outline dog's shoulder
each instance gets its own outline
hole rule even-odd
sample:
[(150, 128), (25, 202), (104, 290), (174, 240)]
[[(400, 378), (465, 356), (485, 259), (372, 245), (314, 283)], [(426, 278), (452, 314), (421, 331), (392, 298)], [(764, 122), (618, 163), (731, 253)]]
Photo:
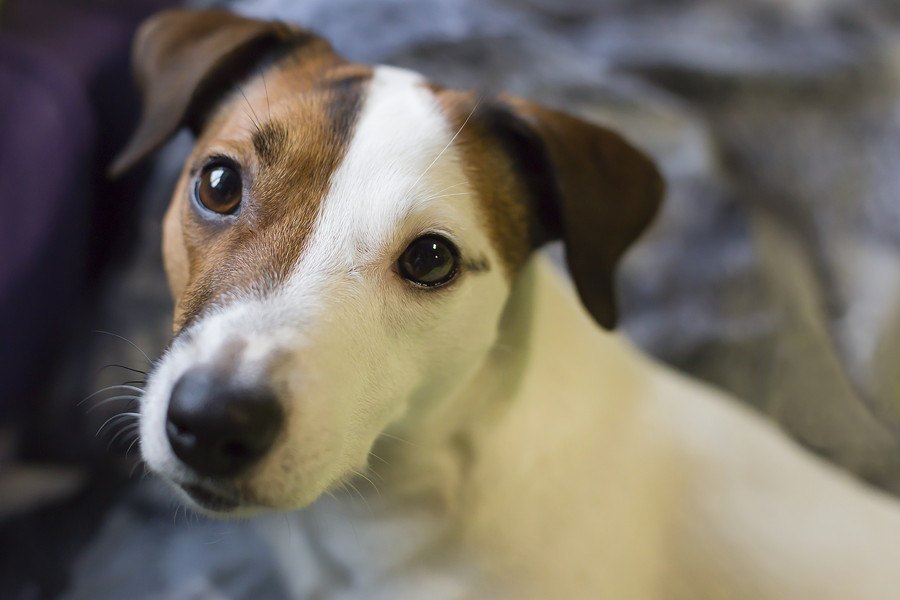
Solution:
[[(565, 281), (549, 262), (540, 258), (526, 278), (533, 286), (529, 309), (533, 312), (525, 379), (501, 421), (479, 445), (479, 471), (467, 524), (491, 557), (504, 557), (511, 563), (540, 565), (540, 575), (521, 573), (523, 580), (561, 592), (568, 585), (583, 586), (559, 597), (583, 597), (583, 589), (602, 589), (613, 597), (644, 598), (717, 597), (712, 589), (728, 590), (732, 598), (848, 597), (854, 589), (870, 589), (872, 598), (889, 597), (892, 566), (900, 562), (900, 512), (891, 501), (810, 454), (763, 417), (712, 386), (684, 376), (646, 356), (623, 337), (594, 328)], [(845, 584), (816, 587), (820, 568), (842, 569), (862, 555), (870, 556), (865, 575), (849, 574)], [(821, 522), (832, 522), (835, 527), (823, 531)]]

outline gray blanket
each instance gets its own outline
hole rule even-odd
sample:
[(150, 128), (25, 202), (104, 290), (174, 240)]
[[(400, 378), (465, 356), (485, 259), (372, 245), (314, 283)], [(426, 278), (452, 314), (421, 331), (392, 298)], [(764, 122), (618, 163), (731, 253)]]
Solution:
[[(900, 494), (900, 336), (900, 4), (892, 0), (454, 0), (263, 0), (230, 2), (237, 11), (299, 22), (323, 33), (351, 59), (410, 67), (451, 86), (508, 91), (612, 125), (655, 156), (669, 181), (668, 201), (655, 227), (627, 257), (620, 277), (625, 334), (659, 358), (728, 390), (777, 421), (802, 444), (884, 488)], [(200, 521), (191, 528), (171, 527), (173, 503), (136, 514), (135, 502), (149, 500), (139, 490), (117, 509), (82, 563), (70, 597), (206, 597), (214, 589), (228, 597), (280, 597), (281, 587), (261, 565), (256, 544), (206, 543), (227, 526)], [(110, 295), (110, 306), (119, 307), (116, 326), (149, 350), (163, 347), (167, 306), (158, 265), (158, 216), (186, 143), (183, 139), (166, 150), (149, 203), (144, 247), (128, 277)], [(125, 576), (136, 562), (154, 563), (153, 575), (136, 581)], [(194, 560), (200, 547), (204, 558), (185, 573), (182, 560)]]

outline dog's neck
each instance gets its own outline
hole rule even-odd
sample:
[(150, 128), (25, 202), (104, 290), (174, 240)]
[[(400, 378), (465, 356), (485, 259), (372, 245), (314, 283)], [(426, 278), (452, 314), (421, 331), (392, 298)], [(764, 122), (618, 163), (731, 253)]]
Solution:
[[(375, 444), (369, 475), (351, 482), (346, 490), (324, 497), (297, 515), (303, 529), (305, 560), (313, 562), (330, 580), (329, 586), (337, 585), (343, 574), (353, 573), (354, 581), (423, 562), (421, 556), (431, 548), (457, 548), (446, 540), (465, 535), (461, 517), (471, 512), (467, 505), (483, 492), (485, 473), (516, 463), (515, 455), (508, 461), (494, 449), (481, 451), (483, 444), (496, 444), (498, 431), (512, 419), (528, 419), (533, 426), (525, 427), (526, 435), (541, 435), (541, 428), (553, 424), (537, 422), (536, 415), (550, 415), (545, 403), (556, 403), (557, 388), (579, 378), (606, 379), (597, 369), (618, 369), (617, 382), (623, 379), (620, 371), (629, 369), (627, 352), (617, 337), (601, 333), (580, 307), (571, 290), (546, 257), (531, 260), (517, 279), (501, 324), (497, 342), (483, 367), (452, 396), (397, 424)], [(592, 418), (601, 437), (619, 421), (615, 414), (623, 408), (621, 389), (599, 394)], [(462, 572), (467, 569), (465, 559), (443, 555), (443, 564), (457, 564)], [(490, 455), (498, 466), (480, 464), (480, 456)], [(567, 357), (561, 371), (559, 357)]]
[[(611, 422), (625, 400), (621, 390), (604, 394), (604, 382), (628, 380), (622, 373), (630, 368), (636, 355), (620, 337), (602, 332), (580, 305), (570, 284), (546, 256), (538, 255), (527, 264), (516, 279), (500, 324), (497, 341), (482, 367), (450, 397), (436, 403), (426, 411), (401, 420), (380, 438), (374, 449), (375, 458), (370, 464), (372, 471), (399, 492), (415, 487), (416, 492), (442, 493), (452, 505), (455, 495), (464, 491), (467, 470), (478, 453), (480, 440), (494, 438), (494, 429), (513, 413), (520, 414), (526, 405), (555, 403), (554, 395), (569, 378), (588, 377), (598, 382), (596, 408), (610, 417), (605, 423)], [(604, 377), (601, 371), (615, 371), (615, 377)]]
[(413, 407), (408, 415), (390, 427), (376, 442), (370, 467), (373, 473), (387, 483), (393, 492), (404, 497), (414, 494), (437, 495), (451, 506), (462, 489), (477, 438), (487, 433), (515, 402), (521, 390), (526, 367), (533, 359), (535, 354), (547, 350), (535, 336), (535, 295), (542, 286), (553, 285), (552, 274), (542, 272), (548, 267), (543, 260), (531, 260), (515, 282), (499, 325), (497, 339), (481, 367), (449, 395), (419, 407)]

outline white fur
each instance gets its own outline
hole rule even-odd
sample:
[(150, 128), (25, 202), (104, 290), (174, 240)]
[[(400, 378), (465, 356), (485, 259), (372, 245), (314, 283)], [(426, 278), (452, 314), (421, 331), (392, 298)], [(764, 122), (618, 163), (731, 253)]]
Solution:
[[(297, 597), (379, 599), (421, 598), (790, 599), (894, 599), (900, 596), (900, 510), (894, 502), (806, 454), (775, 429), (718, 392), (680, 376), (642, 356), (620, 337), (600, 331), (581, 308), (568, 285), (544, 258), (533, 259), (509, 290), (451, 140), (454, 134), (418, 77), (395, 69), (378, 68), (348, 151), (334, 177), (308, 246), (286, 284), (263, 298), (247, 293), (196, 323), (168, 352), (153, 375), (142, 409), (142, 451), (152, 469), (176, 481), (191, 476), (173, 457), (164, 439), (164, 410), (173, 381), (188, 367), (214, 360), (238, 339), (244, 343), (235, 373), (241, 378), (270, 377), (287, 401), (288, 430), (243, 486), (259, 503), (275, 508), (302, 508), (292, 529), (273, 523), (286, 573)], [(411, 289), (392, 270), (393, 261), (409, 240), (435, 228), (455, 239), (466, 256), (485, 256), (495, 267), (487, 274), (466, 273), (450, 289), (428, 292)], [(359, 489), (315, 498), (344, 479)]]
[[(379, 492), (360, 484), (364, 500), (351, 495), (323, 499), (296, 515), (306, 552), (298, 552), (296, 539), (283, 526), (275, 532), (287, 576), (300, 598), (480, 598), (747, 599), (896, 599), (900, 588), (900, 512), (894, 499), (872, 490), (804, 452), (771, 425), (722, 394), (652, 362), (619, 337), (600, 331), (582, 309), (570, 288), (545, 258), (537, 257), (520, 277), (513, 291), (499, 344), (526, 339), (514, 353), (495, 352), (471, 385), (449, 401), (441, 415), (404, 426), (404, 442), (384, 439), (375, 450), (392, 464), (380, 468)], [(452, 440), (466, 436), (469, 457), (461, 457)], [(484, 390), (492, 392), (479, 403), (470, 402)]]

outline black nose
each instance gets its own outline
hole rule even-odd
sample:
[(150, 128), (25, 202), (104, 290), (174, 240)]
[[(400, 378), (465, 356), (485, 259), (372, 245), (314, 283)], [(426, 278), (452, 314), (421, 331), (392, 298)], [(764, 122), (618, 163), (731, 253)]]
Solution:
[(229, 382), (227, 374), (204, 369), (192, 369), (183, 374), (173, 388), (168, 406), (166, 430), (171, 447), (178, 458), (199, 474), (212, 477), (234, 477), (261, 459), (271, 447), (282, 425), (283, 413), (275, 395), (265, 388), (238, 387)]

